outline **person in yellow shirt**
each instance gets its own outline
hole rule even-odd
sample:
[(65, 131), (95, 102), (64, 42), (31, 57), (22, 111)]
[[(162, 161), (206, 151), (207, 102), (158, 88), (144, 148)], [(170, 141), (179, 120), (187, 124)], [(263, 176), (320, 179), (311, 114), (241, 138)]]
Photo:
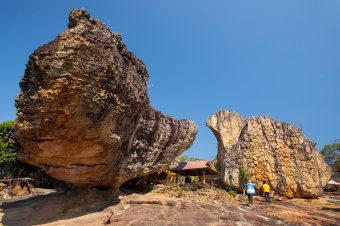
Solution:
[(268, 181), (263, 181), (263, 190), (264, 194), (267, 204), (270, 204), (271, 203), (270, 194), (270, 187), (267, 182)]

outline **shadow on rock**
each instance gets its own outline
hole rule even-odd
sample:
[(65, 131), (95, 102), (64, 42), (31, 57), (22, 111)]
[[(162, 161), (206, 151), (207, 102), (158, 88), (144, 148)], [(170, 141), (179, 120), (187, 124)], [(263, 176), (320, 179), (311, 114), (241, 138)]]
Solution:
[(55, 221), (73, 218), (87, 214), (100, 211), (108, 207), (119, 203), (120, 201), (117, 197), (117, 191), (109, 190), (87, 189), (81, 189), (77, 188), (67, 191), (66, 193), (63, 191), (52, 193), (45, 195), (32, 197), (24, 200), (9, 202), (5, 202), (0, 205), (3, 215), (1, 223), (4, 225), (22, 225), (23, 221), (27, 225), (43, 224)]
[(146, 194), (152, 191), (154, 187), (154, 185), (152, 184), (137, 184), (125, 183), (120, 187), (120, 191), (127, 194)]
[(323, 207), (322, 210), (328, 210), (336, 212), (340, 212), (340, 208), (335, 208), (327, 207)]

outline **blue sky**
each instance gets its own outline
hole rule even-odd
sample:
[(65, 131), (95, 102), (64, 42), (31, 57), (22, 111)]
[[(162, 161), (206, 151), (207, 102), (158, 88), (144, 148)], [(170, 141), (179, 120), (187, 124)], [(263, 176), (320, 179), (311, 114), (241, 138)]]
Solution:
[(14, 100), (19, 90), (19, 82), (24, 72), (29, 55), (38, 47), (52, 40), (67, 28), (68, 16), (71, 9), (85, 7), (93, 17), (102, 21), (114, 32), (120, 32), (129, 49), (145, 63), (150, 74), (149, 85), (149, 97), (152, 105), (167, 115), (171, 115), (178, 119), (191, 119), (198, 125), (199, 131), (193, 146), (183, 154), (193, 157), (211, 159), (217, 154), (217, 142), (213, 134), (205, 125), (206, 120), (213, 114), (222, 109), (234, 110), (247, 117), (265, 114), (273, 118), (301, 127), (306, 137), (317, 142), (317, 146), (320, 150), (324, 145), (340, 138), (340, 12), (340, 0), (287, 0), (283, 1), (263, 0), (217, 0), (213, 1), (185, 0), (160, 1), (156, 0), (87, 1), (37, 0), (25, 1), (3, 0), (0, 3), (0, 79), (0, 122), (15, 119), (16, 115)]

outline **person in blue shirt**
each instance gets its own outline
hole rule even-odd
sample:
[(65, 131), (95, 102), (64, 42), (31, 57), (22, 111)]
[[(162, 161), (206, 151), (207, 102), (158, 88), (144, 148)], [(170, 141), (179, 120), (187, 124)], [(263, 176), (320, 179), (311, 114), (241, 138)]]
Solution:
[(255, 187), (256, 185), (250, 181), (249, 180), (247, 184), (245, 184), (245, 186), (246, 192), (248, 196), (249, 205), (252, 206), (253, 204), (253, 196), (255, 193)]

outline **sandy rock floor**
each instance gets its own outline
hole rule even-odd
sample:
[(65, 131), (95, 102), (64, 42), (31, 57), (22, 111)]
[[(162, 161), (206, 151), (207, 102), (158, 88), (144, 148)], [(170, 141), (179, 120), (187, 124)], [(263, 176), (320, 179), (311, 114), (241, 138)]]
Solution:
[(60, 191), (46, 194), (42, 192), (38, 195), (28, 197), (19, 200), (3, 201), (0, 206), (1, 210), (0, 217), (2, 225), (101, 225), (110, 210), (115, 212), (110, 225), (122, 226), (129, 225), (153, 225), (157, 226), (172, 225), (340, 225), (340, 202), (331, 197), (310, 200), (296, 199), (281, 201), (275, 201), (268, 206), (264, 201), (264, 197), (255, 197), (254, 206), (248, 206), (246, 196), (233, 197), (221, 189), (203, 189), (195, 192), (162, 185), (156, 187), (150, 192), (135, 193), (131, 191), (97, 191), (96, 189), (86, 190), (77, 189), (66, 192)]

